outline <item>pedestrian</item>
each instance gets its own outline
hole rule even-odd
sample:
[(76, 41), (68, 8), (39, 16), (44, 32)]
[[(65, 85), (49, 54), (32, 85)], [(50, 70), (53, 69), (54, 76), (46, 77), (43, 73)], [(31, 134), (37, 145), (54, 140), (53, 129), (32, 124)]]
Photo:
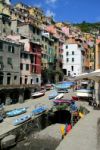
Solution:
[(69, 133), (72, 128), (72, 126), (69, 122), (69, 124), (66, 123), (65, 128), (65, 135)]

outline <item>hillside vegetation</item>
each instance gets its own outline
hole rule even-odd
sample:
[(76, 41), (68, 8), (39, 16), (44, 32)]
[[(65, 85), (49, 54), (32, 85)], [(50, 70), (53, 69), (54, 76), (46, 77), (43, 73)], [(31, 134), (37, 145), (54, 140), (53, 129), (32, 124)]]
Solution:
[(100, 31), (100, 22), (96, 23), (88, 23), (84, 21), (82, 23), (74, 24), (74, 26), (76, 26), (80, 28), (81, 30), (81, 31), (90, 33), (95, 32), (93, 33), (98, 32)]

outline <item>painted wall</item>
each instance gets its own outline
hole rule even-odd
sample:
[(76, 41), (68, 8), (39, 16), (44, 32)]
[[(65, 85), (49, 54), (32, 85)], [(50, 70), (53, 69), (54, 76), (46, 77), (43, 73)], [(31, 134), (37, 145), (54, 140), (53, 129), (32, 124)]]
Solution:
[[(67, 45), (63, 45), (63, 69), (66, 69), (67, 73), (66, 74), (67, 76), (69, 71), (71, 76), (75, 76), (81, 74), (82, 73), (83, 65), (83, 56), (81, 52), (81, 48), (80, 47), (79, 49), (77, 44), (65, 44)], [(72, 58), (74, 58), (74, 62), (72, 62)], [(72, 55), (72, 52), (74, 52), (74, 55)], [(67, 59), (69, 59), (68, 63), (67, 60)], [(72, 65), (73, 67), (73, 72), (72, 69)], [(68, 56), (67, 54), (68, 51)]]

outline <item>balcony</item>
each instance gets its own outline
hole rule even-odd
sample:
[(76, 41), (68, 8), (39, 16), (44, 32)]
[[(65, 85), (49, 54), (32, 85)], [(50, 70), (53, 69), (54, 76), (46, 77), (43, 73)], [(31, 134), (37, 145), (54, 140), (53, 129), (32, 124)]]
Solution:
[(23, 85), (20, 84), (18, 85), (0, 85), (0, 90), (7, 89), (7, 90), (12, 89), (17, 89), (15, 88), (20, 89), (29, 88), (33, 88), (37, 86), (39, 84), (21, 84)]
[(47, 38), (50, 38), (50, 34), (47, 32), (43, 32), (42, 30), (41, 35)]

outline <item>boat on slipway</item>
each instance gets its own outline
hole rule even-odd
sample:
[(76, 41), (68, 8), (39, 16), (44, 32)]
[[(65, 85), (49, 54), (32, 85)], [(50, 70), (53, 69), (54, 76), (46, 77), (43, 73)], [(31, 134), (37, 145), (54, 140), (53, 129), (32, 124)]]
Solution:
[(74, 100), (62, 99), (55, 99), (57, 100), (53, 100), (54, 104), (66, 104), (70, 105), (73, 101)]
[(85, 89), (80, 89), (76, 91), (76, 95), (79, 97), (83, 97), (84, 99), (84, 97), (88, 98), (93, 96), (92, 92), (93, 94), (93, 90)]
[(45, 106), (39, 106), (32, 111), (32, 115), (37, 115), (42, 113), (46, 111), (47, 109), (47, 107)]
[(17, 108), (19, 109), (15, 109), (6, 113), (6, 114), (8, 117), (12, 117), (25, 113), (27, 110), (27, 108)]
[(29, 120), (30, 118), (31, 120), (31, 115), (30, 114), (28, 115), (24, 115), (19, 118), (18, 118), (13, 121), (13, 125), (16, 126), (25, 122)]
[(51, 91), (50, 95), (49, 96), (49, 100), (52, 99), (53, 99), (58, 95), (57, 91), (53, 91), (55, 90)]
[(59, 94), (53, 99), (57, 100), (55, 99), (59, 99), (63, 98), (64, 94), (62, 93), (60, 94)]
[(37, 98), (45, 95), (45, 90), (41, 91), (32, 93), (32, 98)]

